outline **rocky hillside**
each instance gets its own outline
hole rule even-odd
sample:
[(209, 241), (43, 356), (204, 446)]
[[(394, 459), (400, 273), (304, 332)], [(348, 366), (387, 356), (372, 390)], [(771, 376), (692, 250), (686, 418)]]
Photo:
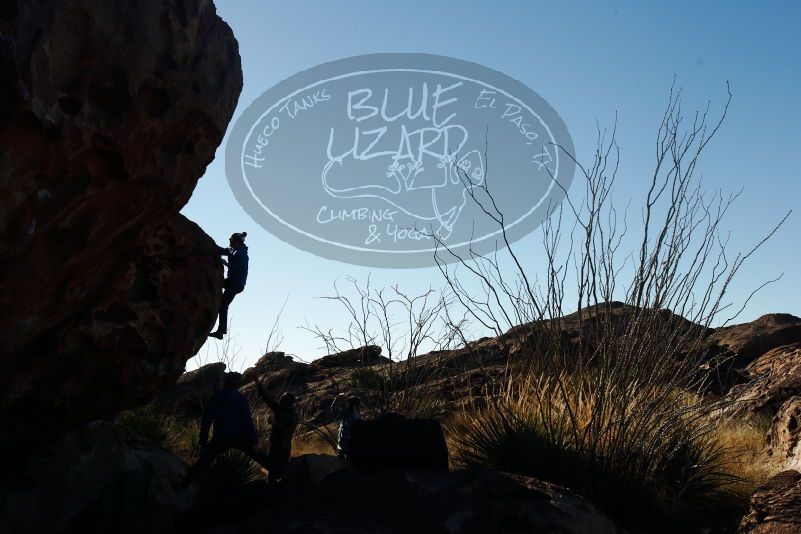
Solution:
[[(394, 377), (412, 378), (396, 385), (409, 388), (414, 399), (433, 394), (437, 399), (435, 416), (444, 420), (468, 407), (481, 405), (508, 375), (510, 363), (525, 344), (525, 338), (533, 329), (524, 325), (500, 337), (479, 340), (462, 349), (421, 354), (410, 364), (390, 362), (381, 357), (381, 347), (370, 346), (330, 355), (305, 363), (279, 352), (266, 353), (254, 366), (244, 371), (243, 391), (249, 398), (257, 414), (266, 415), (254, 387), (257, 376), (275, 394), (288, 390), (296, 394), (304, 416), (304, 430), (312, 435), (334, 421), (328, 407), (339, 391), (358, 392), (373, 413), (383, 410), (381, 389), (390, 386)], [(801, 319), (787, 314), (769, 314), (751, 322), (718, 329), (703, 330), (703, 361), (723, 362), (728, 383), (723, 385), (723, 394), (732, 401), (727, 416), (746, 419), (755, 414), (770, 416), (773, 420), (764, 442), (769, 454), (767, 471), (797, 469), (801, 461), (798, 445), (801, 410), (801, 369), (797, 361), (801, 344)], [(796, 471), (789, 471), (775, 480), (768, 481), (754, 496), (751, 510), (740, 526), (742, 532), (772, 532), (780, 523), (793, 533), (800, 516), (790, 510), (800, 488)], [(213, 364), (185, 374), (177, 387), (169, 390), (157, 400), (156, 405), (189, 418), (200, 416), (202, 399), (221, 384), (224, 366)], [(572, 344), (591, 334), (573, 313), (559, 322), (565, 338)], [(585, 310), (585, 313), (612, 313), (617, 321), (628, 321), (629, 307), (615, 304), (604, 310)], [(252, 517), (244, 523), (250, 526), (279, 524), (270, 511), (263, 516)], [(320, 524), (335, 520), (323, 509), (307, 521)], [(282, 509), (278, 516), (290, 521), (292, 514)], [(304, 521), (295, 522), (300, 530), (312, 524)], [(345, 484), (339, 479), (334, 479), (328, 485)], [(686, 321), (685, 328), (702, 328)], [(369, 503), (371, 492), (367, 491), (363, 498)], [(360, 480), (359, 484), (370, 484), (370, 480)], [(441, 502), (444, 511), (450, 505)], [(431, 495), (435, 503), (439, 497)]]
[[(291, 391), (297, 396), (310, 425), (326, 424), (332, 420), (327, 407), (339, 391), (380, 389), (380, 381), (392, 375), (403, 378), (405, 387), (436, 391), (442, 401), (439, 416), (444, 417), (464, 406), (483, 402), (487, 395), (507, 375), (508, 365), (523, 348), (525, 337), (532, 328), (522, 325), (497, 338), (484, 338), (457, 350), (433, 352), (417, 356), (412, 363), (390, 362), (381, 356), (381, 347), (371, 346), (322, 357), (305, 363), (280, 352), (266, 353), (252, 367), (245, 370), (242, 390), (259, 406), (254, 384), (257, 375), (276, 394), (282, 390)], [(734, 400), (733, 408), (788, 419), (793, 412), (790, 407), (801, 401), (801, 318), (786, 314), (769, 314), (750, 322), (717, 329), (703, 329), (702, 361), (719, 362), (720, 374), (726, 380), (714, 385), (715, 393), (721, 392)], [(209, 393), (200, 384), (219, 384), (224, 370), (219, 364), (213, 364), (184, 375), (179, 383), (185, 392), (188, 383), (197, 383), (198, 397)], [(559, 325), (568, 344), (577, 344), (580, 337), (590, 337), (591, 322), (579, 323), (578, 314), (571, 314), (560, 320)], [(614, 302), (608, 309), (598, 312), (611, 314), (619, 321), (627, 321), (631, 308)], [(191, 404), (195, 409), (179, 413), (198, 416), (200, 400)], [(178, 395), (179, 388), (165, 392), (166, 397)], [(686, 328), (703, 328), (686, 320)], [(583, 310), (585, 317), (595, 311)], [(176, 406), (177, 400), (171, 400), (169, 406)], [(372, 400), (378, 401), (377, 391)], [(211, 371), (216, 378), (208, 378)]]

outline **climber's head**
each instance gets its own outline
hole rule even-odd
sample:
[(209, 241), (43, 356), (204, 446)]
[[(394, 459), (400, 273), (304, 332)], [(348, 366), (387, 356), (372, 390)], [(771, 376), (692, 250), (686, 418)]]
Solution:
[(229, 239), (229, 243), (231, 248), (239, 248), (244, 245), (247, 234), (246, 232), (241, 232), (239, 233), (233, 233)]

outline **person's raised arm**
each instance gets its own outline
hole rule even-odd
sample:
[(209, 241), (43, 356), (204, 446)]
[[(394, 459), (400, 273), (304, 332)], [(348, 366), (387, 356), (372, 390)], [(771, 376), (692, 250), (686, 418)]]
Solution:
[(266, 391), (266, 390), (258, 377), (256, 379), (257, 390), (259, 395), (262, 399), (273, 412), (279, 411), (279, 406), (278, 402), (273, 399)]
[(344, 412), (344, 400), (345, 394), (344, 392), (340, 392), (333, 401), (331, 405), (330, 410), (336, 418), (341, 418)]

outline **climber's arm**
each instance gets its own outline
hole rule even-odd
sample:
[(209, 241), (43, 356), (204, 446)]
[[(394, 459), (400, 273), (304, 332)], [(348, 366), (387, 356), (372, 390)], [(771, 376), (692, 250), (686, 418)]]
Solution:
[(262, 399), (273, 412), (275, 412), (279, 409), (279, 405), (266, 391), (263, 385), (258, 378), (256, 380), (257, 390), (259, 394)]
[(341, 419), (344, 412), (344, 403), (345, 393), (341, 391), (335, 398), (331, 405), (330, 410), (337, 419)]

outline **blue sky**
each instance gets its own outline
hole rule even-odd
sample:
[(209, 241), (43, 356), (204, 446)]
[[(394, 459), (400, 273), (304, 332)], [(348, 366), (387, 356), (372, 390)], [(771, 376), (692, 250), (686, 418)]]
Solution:
[[(234, 119), (262, 92), (299, 71), (327, 61), (375, 52), (425, 52), (480, 63), (518, 80), (535, 90), (557, 110), (572, 134), (579, 160), (586, 161), (595, 145), (596, 122), (610, 126), (617, 112), (621, 167), (614, 196), (637, 205), (653, 165), (655, 135), (674, 75), (685, 91), (684, 108), (703, 107), (709, 99), (715, 111), (725, 102), (727, 80), (735, 95), (725, 124), (702, 158), (698, 168), (707, 190), (744, 191), (728, 219), (732, 250), (747, 249), (787, 211), (796, 208), (801, 196), (801, 56), (801, 2), (635, 2), (443, 1), (437, 2), (216, 0), (219, 14), (233, 29), (239, 43), (245, 82)], [(183, 212), (223, 246), (233, 231), (247, 231), (251, 266), (248, 286), (232, 305), (234, 343), (241, 349), (237, 367), (249, 366), (262, 354), (270, 327), (288, 296), (281, 320), (282, 349), (309, 361), (325, 353), (316, 339), (298, 326), (312, 323), (335, 329), (345, 326), (339, 307), (316, 297), (332, 294), (334, 281), (350, 276), (364, 281), (369, 275), (374, 287), (397, 285), (413, 293), (443, 284), (437, 268), (408, 270), (372, 269), (327, 260), (297, 249), (267, 233), (242, 210), (230, 190), (224, 172), (224, 141)], [(779, 232), (742, 271), (730, 295), (736, 302), (762, 282), (784, 273), (783, 279), (758, 293), (740, 317), (743, 322), (770, 312), (801, 314), (801, 286), (797, 279), (801, 256), (797, 242), (801, 229), (801, 213), (798, 209)], [(538, 237), (521, 239), (516, 248), (532, 267), (540, 260)], [(200, 350), (214, 359), (217, 340)]]

